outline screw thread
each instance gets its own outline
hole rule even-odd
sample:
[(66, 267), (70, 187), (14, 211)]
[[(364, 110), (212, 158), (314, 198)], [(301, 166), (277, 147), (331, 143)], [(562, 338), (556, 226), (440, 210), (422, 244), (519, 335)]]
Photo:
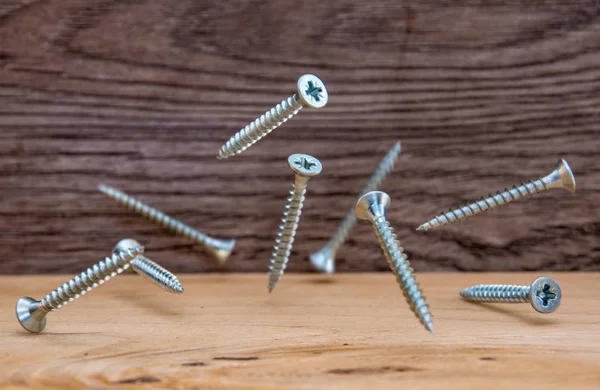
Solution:
[(424, 296), (419, 287), (418, 283), (414, 277), (412, 269), (406, 255), (399, 243), (393, 229), (384, 216), (377, 216), (373, 221), (373, 225), (379, 242), (391, 269), (394, 274), (399, 285), (402, 290), (406, 300), (413, 312), (424, 326), (431, 332), (433, 332), (433, 325), (431, 316)]
[(83, 295), (92, 289), (102, 284), (106, 281), (119, 274), (129, 267), (130, 262), (143, 252), (144, 247), (136, 247), (119, 253), (115, 253), (96, 264), (51, 292), (44, 298), (40, 301), (40, 306), (47, 311), (52, 311), (58, 309)]
[(299, 222), (306, 191), (306, 185), (300, 187), (294, 183), (289, 194), (279, 229), (270, 261), (268, 287), (270, 293), (283, 274), (287, 265), (293, 244), (296, 232)]
[(220, 262), (224, 262), (228, 258), (235, 243), (235, 240), (219, 240), (209, 236), (177, 220), (172, 218), (156, 209), (118, 190), (101, 184), (98, 189), (125, 207), (140, 214), (150, 220), (179, 235), (183, 236), (192, 241), (201, 245), (217, 258)]
[(529, 302), (530, 286), (504, 285), (476, 285), (464, 289), (459, 293), (463, 298), (469, 301), (476, 302), (495, 302), (520, 303)]
[(294, 95), (286, 99), (246, 126), (228, 140), (221, 148), (218, 155), (218, 159), (224, 159), (242, 152), (257, 142), (262, 138), (281, 125), (299, 112), (303, 105), (298, 95)]
[(442, 214), (433, 218), (417, 228), (417, 230), (422, 230), (426, 231), (472, 217), (477, 214), (506, 204), (524, 197), (547, 190), (546, 184), (541, 179), (533, 180), (526, 184), (515, 186), (511, 189), (506, 189), (502, 192), (490, 196), (457, 209)]
[(131, 262), (130, 265), (138, 274), (144, 277), (152, 283), (164, 290), (173, 293), (183, 293), (184, 289), (176, 276), (161, 266), (147, 258), (141, 255)]
[[(328, 266), (327, 262), (331, 261), (335, 262), (335, 255), (338, 249), (346, 240), (348, 236), (358, 222), (353, 208), (351, 208), (346, 215), (327, 244), (320, 250), (311, 255), (311, 259), (313, 264), (318, 270), (323, 271), (330, 268), (333, 272), (334, 263)], [(377, 189), (392, 170), (396, 162), (401, 149), (401, 143), (397, 142), (384, 157), (360, 194), (359, 197), (366, 193)], [(330, 252), (325, 256), (315, 256), (321, 252)], [(322, 262), (316, 262), (317, 258)]]

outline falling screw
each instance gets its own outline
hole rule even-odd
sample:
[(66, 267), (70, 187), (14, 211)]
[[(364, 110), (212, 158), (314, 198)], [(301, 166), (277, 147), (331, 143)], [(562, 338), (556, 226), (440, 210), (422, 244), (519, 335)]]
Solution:
[(381, 248), (411, 309), (428, 331), (433, 332), (433, 325), (431, 315), (424, 297), (413, 274), (412, 269), (403, 248), (400, 246), (393, 229), (385, 217), (386, 210), (391, 202), (390, 197), (386, 193), (379, 191), (371, 191), (359, 198), (355, 206), (355, 213), (357, 218), (370, 221), (373, 225), (375, 232), (380, 243)]
[(152, 221), (174, 232), (187, 238), (193, 242), (199, 244), (206, 250), (216, 258), (220, 265), (224, 265), (231, 253), (235, 245), (235, 239), (225, 240), (221, 240), (213, 238), (199, 231), (194, 229), (146, 204), (118, 190), (101, 184), (98, 189), (122, 205), (142, 215)]
[(115, 276), (122, 273), (136, 257), (142, 254), (145, 249), (141, 246), (117, 253), (111, 255), (67, 282), (50, 293), (40, 301), (34, 299), (30, 297), (23, 297), (18, 300), (16, 306), (16, 313), (18, 320), (23, 327), (30, 332), (35, 333), (39, 333), (45, 328), (47, 319), (46, 315), (50, 312), (60, 308), (70, 302), (76, 299)]
[[(346, 240), (356, 223), (356, 218), (353, 208), (346, 215), (334, 234), (325, 246), (317, 252), (310, 254), (309, 258), (312, 265), (315, 270), (331, 274), (335, 272), (335, 257), (338, 249)], [(401, 143), (397, 142), (384, 157), (360, 194), (361, 195), (377, 189), (392, 170), (394, 165), (401, 150)]]
[(547, 277), (539, 277), (529, 286), (507, 285), (475, 285), (462, 290), (460, 294), (464, 299), (474, 302), (492, 302), (515, 303), (521, 303), (530, 302), (532, 307), (537, 311), (541, 313), (549, 313), (553, 312), (560, 306), (561, 298), (561, 290), (559, 284), (551, 278)]
[[(130, 264), (130, 268), (157, 286), (171, 293), (183, 293), (184, 289), (176, 276), (161, 266), (142, 255), (138, 255)], [(132, 239), (123, 239), (113, 249), (113, 253), (118, 255), (132, 248), (141, 247), (141, 244)]]
[(297, 86), (297, 93), (280, 103), (246, 126), (233, 136), (223, 145), (219, 151), (217, 158), (224, 159), (240, 153), (245, 150), (298, 113), (305, 106), (318, 109), (326, 106), (328, 99), (328, 93), (324, 83), (317, 76), (310, 74), (305, 74), (298, 79)]
[(306, 191), (307, 183), (310, 178), (319, 174), (322, 169), (322, 165), (319, 160), (311, 156), (304, 154), (294, 154), (288, 157), (288, 164), (294, 173), (295, 177), (281, 222), (270, 261), (269, 270), (268, 290), (271, 292), (283, 274), (289, 259), (300, 217)]
[(521, 198), (527, 196), (547, 190), (557, 188), (569, 191), (574, 193), (576, 185), (574, 176), (568, 164), (564, 159), (560, 159), (556, 168), (553, 172), (546, 176), (537, 180), (533, 180), (526, 184), (522, 184), (498, 193), (494, 196), (490, 195), (489, 197), (462, 207), (437, 216), (418, 227), (418, 231), (426, 231), (472, 217), (477, 214), (503, 205)]

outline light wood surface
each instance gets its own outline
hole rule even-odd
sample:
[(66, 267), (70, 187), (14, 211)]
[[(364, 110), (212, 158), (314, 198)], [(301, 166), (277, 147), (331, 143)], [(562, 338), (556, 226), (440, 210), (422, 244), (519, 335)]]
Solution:
[[(600, 201), (600, 39), (599, 5), (597, 1), (347, 0), (177, 0), (120, 1), (110, 0), (0, 0), (0, 273), (76, 273), (82, 264), (99, 261), (119, 238), (132, 236), (166, 259), (162, 263), (178, 273), (216, 270), (216, 263), (199, 249), (115, 205), (96, 190), (98, 183), (114, 186), (213, 236), (239, 238), (230, 269), (237, 272), (262, 270), (263, 260), (269, 257), (291, 180), (286, 156), (300, 151), (322, 159), (324, 173), (311, 181), (294, 251), (304, 259), (327, 241), (382, 157), (397, 140), (403, 140), (403, 153), (393, 174), (383, 187), (393, 198), (390, 217), (417, 270), (452, 271), (600, 270), (598, 205)], [(561, 155), (571, 164), (578, 182), (577, 193), (548, 192), (437, 232), (418, 234), (413, 229), (443, 210), (550, 172)], [(217, 150), (231, 135), (295, 91), (297, 77), (311, 71), (326, 81), (331, 101), (323, 110), (305, 110), (240, 156), (217, 162)], [(370, 225), (361, 224), (339, 253), (339, 271), (387, 271), (385, 259), (374, 249)], [(309, 271), (309, 261), (292, 262), (292, 271)]]
[(46, 331), (36, 335), (25, 332), (15, 319), (13, 305), (22, 294), (39, 298), (65, 281), (63, 276), (0, 277), (0, 387), (7, 389), (117, 388), (122, 389), (295, 389), (299, 388), (438, 389), (600, 389), (600, 274), (549, 274), (558, 280), (564, 293), (563, 305), (552, 315), (537, 314), (528, 304), (477, 305), (462, 301), (457, 292), (468, 285), (488, 282), (528, 284), (540, 274), (418, 274), (419, 279), (434, 315), (435, 335), (427, 333), (410, 312), (391, 273), (336, 275), (331, 281), (319, 275), (285, 274), (271, 296), (266, 291), (266, 274), (185, 275), (180, 278), (186, 290), (182, 295), (169, 295), (134, 275), (120, 276), (82, 298), (49, 315)]

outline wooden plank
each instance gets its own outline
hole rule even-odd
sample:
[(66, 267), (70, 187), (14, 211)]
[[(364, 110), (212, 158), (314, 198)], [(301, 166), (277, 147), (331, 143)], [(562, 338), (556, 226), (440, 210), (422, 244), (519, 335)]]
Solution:
[[(262, 270), (269, 257), (291, 177), (285, 159), (291, 153), (304, 152), (322, 159), (324, 173), (310, 183), (291, 271), (309, 271), (308, 254), (326, 242), (387, 149), (401, 138), (404, 152), (392, 177), (383, 187), (394, 199), (389, 217), (418, 270), (600, 270), (599, 223), (596, 205), (600, 203), (600, 129), (599, 4), (595, 1), (433, 1), (377, 0), (368, 2), (307, 0), (209, 1), (19, 0), (0, 2), (0, 253), (2, 273), (74, 272), (104, 256), (117, 240), (129, 236), (143, 242), (175, 272), (216, 271), (216, 263), (198, 249), (118, 207), (95, 190), (99, 182), (115, 186), (214, 236), (239, 238), (230, 268), (236, 271)], [(576, 195), (552, 191), (438, 232), (418, 235), (413, 229), (442, 210), (549, 172), (559, 157), (567, 158), (579, 182)], [(332, 99), (325, 109), (304, 112), (243, 154), (225, 161), (216, 161), (217, 149), (237, 130), (293, 92), (297, 77), (310, 71), (325, 79)], [(339, 254), (339, 271), (387, 269), (369, 227), (362, 224)]]
[[(408, 308), (390, 273), (339, 275), (329, 280), (319, 275), (286, 274), (270, 296), (266, 290), (267, 279), (265, 274), (187, 275), (180, 277), (186, 291), (180, 295), (166, 294), (135, 275), (121, 276), (65, 307), (48, 315), (46, 331), (36, 335), (25, 332), (11, 314), (0, 317), (0, 388), (7, 389), (117, 388), (128, 389), (218, 389), (377, 388), (462, 389), (466, 388), (505, 389), (597, 389), (600, 385), (600, 309), (596, 287), (600, 281), (600, 274), (551, 274), (561, 285), (564, 295), (562, 306), (554, 313), (542, 316), (526, 304), (498, 304), (478, 305), (463, 301), (458, 295), (459, 290), (469, 285), (489, 282), (528, 284), (540, 274), (422, 274), (418, 276), (434, 317), (435, 335), (425, 331)], [(64, 276), (5, 277), (0, 277), (0, 308), (4, 314), (12, 312), (14, 303), (22, 295), (41, 297), (66, 280)]]

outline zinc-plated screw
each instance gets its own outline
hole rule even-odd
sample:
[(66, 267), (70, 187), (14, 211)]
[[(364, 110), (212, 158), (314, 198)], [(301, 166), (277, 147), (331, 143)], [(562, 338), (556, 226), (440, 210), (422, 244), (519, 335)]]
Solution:
[(224, 159), (242, 152), (288, 120), (295, 115), (305, 106), (312, 108), (322, 108), (327, 104), (328, 98), (328, 93), (324, 83), (316, 76), (312, 74), (305, 74), (298, 79), (297, 86), (297, 93), (286, 99), (246, 126), (233, 136), (223, 145), (219, 151), (217, 158)]
[(101, 184), (98, 189), (122, 205), (177, 234), (184, 236), (193, 242), (201, 245), (202, 247), (216, 258), (220, 265), (224, 265), (231, 253), (235, 245), (235, 239), (225, 240), (220, 240), (209, 236), (175, 219), (174, 219), (152, 207), (118, 190)]
[[(176, 276), (161, 266), (142, 255), (138, 255), (130, 264), (130, 266), (134, 271), (165, 291), (173, 293), (183, 293), (184, 289)], [(132, 248), (141, 247), (141, 244), (132, 239), (123, 239), (113, 249), (113, 253), (118, 255)]]
[(529, 286), (507, 285), (475, 285), (462, 290), (460, 294), (464, 299), (474, 302), (492, 302), (515, 303), (521, 303), (530, 302), (532, 307), (537, 311), (541, 313), (549, 313), (553, 312), (559, 307), (561, 300), (561, 290), (559, 284), (551, 278), (547, 277), (539, 277)]
[[(349, 234), (356, 224), (356, 218), (353, 207), (346, 215), (334, 234), (326, 245), (318, 251), (310, 254), (309, 258), (312, 265), (315, 270), (331, 274), (335, 272), (335, 257), (338, 249), (346, 240)], [(401, 150), (401, 143), (397, 142), (384, 157), (360, 194), (361, 195), (377, 189), (392, 170), (399, 155)]]
[(423, 224), (416, 229), (425, 231), (466, 219), (480, 213), (503, 205), (518, 199), (547, 190), (557, 188), (569, 191), (574, 193), (576, 185), (574, 176), (568, 164), (564, 159), (560, 159), (555, 170), (548, 175), (537, 180), (533, 180), (526, 184), (522, 184), (498, 193), (493, 196), (491, 195), (487, 198), (482, 198), (481, 200), (437, 216)]
[(131, 261), (143, 253), (144, 249), (142, 246), (129, 249), (118, 254), (114, 253), (111, 255), (67, 282), (50, 293), (40, 301), (34, 299), (30, 297), (23, 297), (18, 300), (16, 304), (16, 313), (19, 323), (28, 331), (34, 333), (39, 333), (45, 328), (47, 319), (46, 315), (50, 312), (58, 309), (119, 274), (129, 267)]
[(306, 191), (307, 183), (310, 178), (319, 174), (322, 169), (322, 165), (319, 160), (311, 156), (304, 154), (294, 154), (288, 157), (288, 164), (294, 173), (295, 177), (281, 222), (270, 261), (268, 287), (269, 293), (274, 289), (276, 284), (283, 274), (288, 262), (300, 218)]
[(433, 332), (433, 325), (431, 316), (425, 298), (420, 290), (407, 257), (399, 243), (393, 229), (385, 217), (385, 213), (391, 201), (390, 197), (386, 193), (379, 191), (372, 191), (360, 197), (355, 206), (355, 213), (358, 218), (362, 220), (367, 220), (372, 223), (382, 250), (411, 309), (428, 331)]

